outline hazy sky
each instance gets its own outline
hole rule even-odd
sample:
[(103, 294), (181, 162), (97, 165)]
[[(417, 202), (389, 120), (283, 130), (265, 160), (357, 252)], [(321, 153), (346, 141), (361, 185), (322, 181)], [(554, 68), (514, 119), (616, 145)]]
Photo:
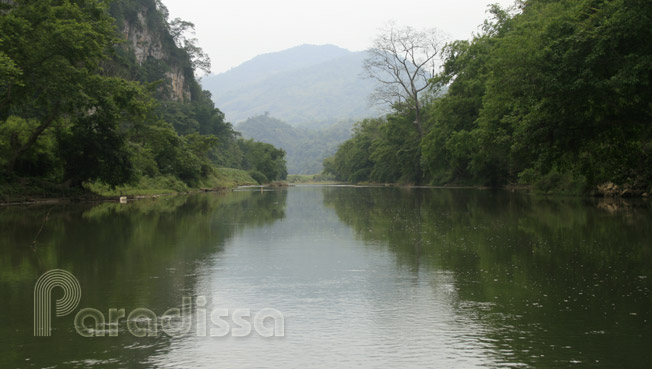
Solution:
[(212, 74), (221, 73), (246, 61), (257, 55), (282, 50), (302, 44), (333, 44), (353, 51), (366, 50), (381, 26), (392, 20), (398, 25), (409, 25), (415, 28), (435, 27), (447, 33), (454, 39), (469, 39), (486, 17), (487, 4), (496, 3), (506, 6), (513, 4), (513, 0), (270, 0), (221, 0), (217, 1), (181, 0), (162, 0), (170, 12), (170, 18), (178, 17), (194, 23), (199, 44), (212, 58)]

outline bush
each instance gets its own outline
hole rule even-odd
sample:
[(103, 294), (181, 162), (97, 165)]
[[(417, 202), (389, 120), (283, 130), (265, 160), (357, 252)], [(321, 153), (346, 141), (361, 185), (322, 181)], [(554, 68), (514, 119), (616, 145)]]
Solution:
[(251, 171), (250, 170), (249, 175), (260, 184), (263, 185), (261, 184), (269, 183), (269, 179), (262, 173), (258, 171)]
[(529, 168), (519, 174), (519, 179), (521, 184), (533, 185), (538, 192), (549, 194), (562, 194), (575, 195), (583, 193), (587, 190), (587, 181), (585, 177), (571, 171), (560, 172), (556, 169), (553, 169), (546, 174), (539, 174), (536, 170)]

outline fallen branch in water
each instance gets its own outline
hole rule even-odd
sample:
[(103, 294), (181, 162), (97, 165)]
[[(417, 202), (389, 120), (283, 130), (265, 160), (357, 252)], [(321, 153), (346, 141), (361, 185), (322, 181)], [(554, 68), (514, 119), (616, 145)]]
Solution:
[(36, 244), (39, 237), (44, 227), (48, 220), (50, 212), (52, 211), (53, 207), (49, 209), (39, 230), (35, 238), (32, 243), (32, 247), (34, 250), (35, 252), (36, 248)]

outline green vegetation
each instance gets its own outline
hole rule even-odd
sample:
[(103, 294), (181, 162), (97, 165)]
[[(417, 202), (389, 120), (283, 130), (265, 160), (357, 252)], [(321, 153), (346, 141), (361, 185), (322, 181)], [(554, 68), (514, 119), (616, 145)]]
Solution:
[[(357, 124), (353, 138), (343, 144), (335, 155), (324, 162), (325, 171), (344, 181), (356, 182), (361, 181), (502, 186), (510, 184), (532, 185), (544, 192), (587, 193), (602, 183), (610, 181), (633, 188), (638, 193), (649, 191), (652, 180), (652, 60), (652, 17), (652, 2), (639, 0), (583, 1), (559, 0), (553, 1), (529, 0), (518, 3), (519, 9), (504, 10), (496, 6), (491, 7), (492, 18), (484, 23), (482, 32), (469, 41), (456, 41), (448, 44), (443, 51), (444, 62), (442, 72), (433, 78), (433, 88), (422, 107), (423, 139), (414, 127), (415, 113), (405, 104), (396, 103), (392, 113), (381, 119), (366, 120)], [(448, 90), (442, 97), (436, 97), (439, 90)]]
[(287, 171), (292, 174), (309, 174), (322, 172), (322, 161), (336, 152), (338, 145), (348, 139), (351, 135), (352, 121), (344, 121), (315, 129), (299, 127), (294, 127), (278, 119), (271, 117), (268, 113), (250, 118), (238, 125), (237, 129), (246, 137), (271, 144), (284, 150), (287, 154)]
[[(146, 176), (142, 176), (137, 183), (122, 185), (113, 187), (101, 182), (86, 183), (85, 187), (92, 192), (104, 196), (140, 196), (186, 192), (191, 190), (186, 183), (173, 176), (158, 176), (153, 178)], [(216, 168), (198, 183), (197, 187), (203, 188), (216, 189), (227, 187), (235, 187), (243, 185), (253, 185), (259, 183), (244, 170), (228, 168)]]
[(285, 153), (282, 149), (278, 149), (270, 144), (258, 142), (251, 139), (249, 140), (239, 140), (238, 144), (244, 154), (241, 165), (243, 169), (249, 170), (257, 176), (256, 180), (261, 183), (271, 181), (282, 180), (287, 177), (287, 172), (285, 164)]
[(152, 178), (144, 176), (139, 178), (139, 182), (132, 184), (115, 186), (113, 187), (101, 182), (86, 183), (85, 187), (92, 192), (104, 196), (111, 196), (146, 195), (167, 194), (184, 192), (189, 190), (188, 186), (177, 178), (172, 176), (159, 176)]
[(313, 174), (309, 175), (303, 174), (298, 175), (288, 175), (287, 180), (289, 183), (296, 184), (304, 184), (319, 183), (323, 184), (330, 183), (335, 183), (333, 175), (321, 174)]
[[(15, 194), (17, 187), (13, 185), (27, 178), (39, 179), (35, 194), (48, 191), (50, 196), (62, 191), (50, 191), (43, 181), (79, 189), (84, 185), (101, 193), (142, 193), (178, 191), (207, 186), (213, 187), (252, 182), (250, 176), (239, 174), (233, 177), (215, 168), (224, 167), (262, 171), (270, 181), (285, 178), (284, 152), (262, 143), (241, 140), (221, 111), (214, 106), (209, 92), (201, 90), (194, 76), (195, 69), (207, 70), (211, 63), (193, 39), (185, 37), (193, 25), (178, 19), (170, 20), (163, 4), (156, 0), (119, 0), (108, 2), (93, 0), (72, 1), (39, 0), (2, 2), (0, 23), (0, 174), (6, 193)], [(133, 38), (136, 30), (140, 39)]]
[(87, 199), (95, 199), (97, 195), (90, 193), (84, 188), (71, 187), (61, 184), (55, 183), (50, 180), (39, 178), (17, 178), (10, 180), (7, 178), (0, 177), (0, 203), (19, 203), (32, 201), (35, 198), (47, 199), (48, 198), (64, 198)]
[(234, 187), (244, 185), (252, 185), (256, 184), (256, 180), (248, 173), (243, 170), (236, 169), (230, 168), (218, 168), (214, 174), (214, 185), (207, 187), (216, 187), (219, 183), (223, 186), (230, 187)]

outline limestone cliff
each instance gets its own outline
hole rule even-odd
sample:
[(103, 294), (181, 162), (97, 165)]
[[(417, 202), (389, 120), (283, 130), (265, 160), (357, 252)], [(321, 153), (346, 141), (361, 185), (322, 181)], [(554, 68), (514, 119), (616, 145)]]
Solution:
[(126, 42), (120, 47), (126, 47), (128, 54), (126, 58), (131, 63), (131, 77), (146, 82), (153, 82), (162, 80), (159, 90), (160, 98), (176, 101), (190, 101), (192, 97), (192, 86), (196, 84), (190, 62), (185, 52), (177, 47), (167, 25), (167, 11), (160, 2), (152, 0), (116, 0), (111, 5), (111, 13), (116, 19), (118, 29)]

